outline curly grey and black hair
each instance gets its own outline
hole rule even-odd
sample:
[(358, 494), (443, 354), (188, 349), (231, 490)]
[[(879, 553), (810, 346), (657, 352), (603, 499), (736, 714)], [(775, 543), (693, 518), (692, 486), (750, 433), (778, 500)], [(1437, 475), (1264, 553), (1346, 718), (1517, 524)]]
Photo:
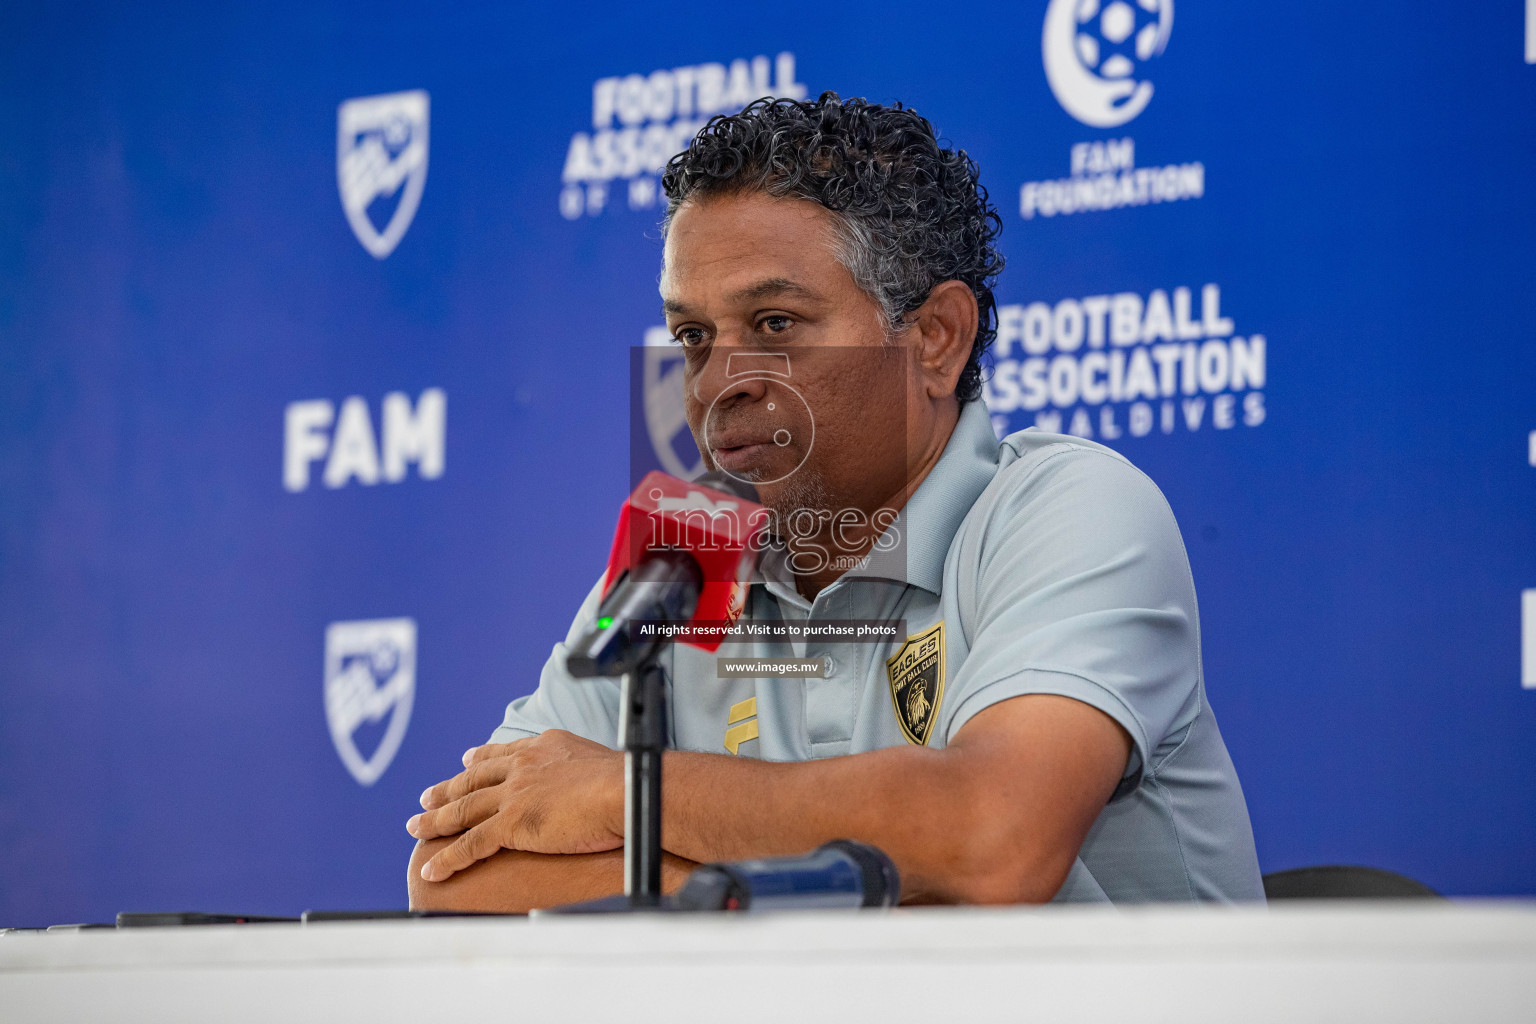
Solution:
[(661, 182), (668, 199), (667, 223), (683, 203), (695, 198), (754, 190), (813, 201), (834, 212), (840, 235), (837, 256), (858, 285), (878, 302), (889, 330), (902, 330), (906, 315), (922, 306), (935, 286), (950, 279), (965, 282), (974, 294), (981, 314), (970, 357), (956, 384), (960, 401), (972, 401), (981, 393), (981, 358), (996, 336), (993, 282), (1005, 263), (995, 244), (1002, 223), (978, 177), (978, 166), (964, 151), (942, 148), (929, 121), (901, 105), (883, 106), (855, 98), (845, 101), (829, 90), (813, 102), (767, 99), (756, 101), (737, 114), (715, 116), (699, 132), (689, 148), (670, 159)]

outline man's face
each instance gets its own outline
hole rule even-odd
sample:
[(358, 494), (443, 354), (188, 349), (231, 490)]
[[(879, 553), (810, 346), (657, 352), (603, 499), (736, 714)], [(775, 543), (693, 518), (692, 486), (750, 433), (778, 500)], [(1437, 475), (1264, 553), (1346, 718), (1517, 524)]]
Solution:
[(686, 351), (685, 394), (687, 420), (707, 464), (755, 484), (764, 503), (786, 515), (797, 508), (876, 510), (906, 483), (906, 409), (915, 396), (906, 347), (889, 339), (878, 306), (832, 254), (836, 237), (831, 213), (815, 203), (751, 192), (686, 204), (674, 215), (667, 238), (661, 288), (668, 325)]

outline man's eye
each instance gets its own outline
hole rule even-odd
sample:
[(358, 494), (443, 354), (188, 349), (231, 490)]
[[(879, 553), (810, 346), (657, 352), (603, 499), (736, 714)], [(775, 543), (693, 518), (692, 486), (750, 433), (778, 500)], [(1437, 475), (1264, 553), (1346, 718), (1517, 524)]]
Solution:
[(673, 340), (685, 348), (696, 348), (704, 344), (706, 340), (704, 332), (698, 328), (683, 328), (675, 333)]
[(785, 332), (793, 325), (793, 321), (787, 316), (769, 316), (760, 321), (759, 327), (771, 334), (779, 334)]

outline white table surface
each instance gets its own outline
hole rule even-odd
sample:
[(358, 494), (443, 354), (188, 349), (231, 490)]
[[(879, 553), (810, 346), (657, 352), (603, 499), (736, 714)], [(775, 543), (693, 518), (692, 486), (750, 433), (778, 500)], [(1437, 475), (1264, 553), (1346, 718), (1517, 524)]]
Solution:
[(1359, 904), (1333, 902), (1233, 909), (1205, 907), (940, 909), (760, 916), (664, 916), (544, 919), (445, 919), (391, 922), (224, 926), (0, 935), (0, 1021), (443, 1021), (474, 1013), (511, 1021), (956, 1021), (989, 1020), (1154, 1022), (1373, 1021), (1536, 1021), (1536, 902)]

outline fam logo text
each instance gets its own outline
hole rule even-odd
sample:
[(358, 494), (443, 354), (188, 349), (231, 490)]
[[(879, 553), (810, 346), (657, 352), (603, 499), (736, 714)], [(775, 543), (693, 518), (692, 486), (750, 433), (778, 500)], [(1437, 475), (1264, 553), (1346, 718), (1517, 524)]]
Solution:
[(415, 465), (422, 480), (442, 477), (445, 466), (446, 430), (446, 396), (441, 388), (427, 388), (414, 404), (404, 391), (385, 394), (379, 410), (381, 427), (377, 432), (367, 402), (360, 396), (350, 396), (341, 403), (339, 413), (335, 404), (325, 398), (288, 403), (284, 416), (283, 483), (285, 490), (297, 493), (309, 489), (313, 464), (324, 461), (320, 479), (326, 488), (337, 489), (353, 481), (366, 486), (382, 482), (397, 483), (406, 479), (408, 466)]

